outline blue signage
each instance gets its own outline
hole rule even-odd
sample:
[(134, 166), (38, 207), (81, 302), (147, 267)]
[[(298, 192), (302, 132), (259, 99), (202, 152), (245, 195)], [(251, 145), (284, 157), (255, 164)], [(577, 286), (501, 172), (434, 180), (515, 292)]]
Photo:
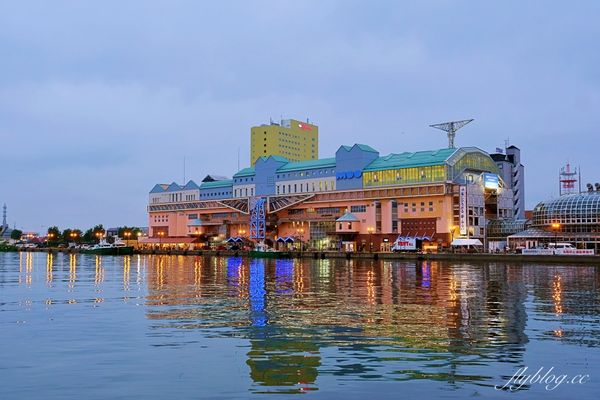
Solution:
[(483, 176), (484, 188), (487, 189), (495, 190), (499, 189), (499, 179), (498, 175), (488, 173), (484, 173)]
[(337, 180), (348, 179), (359, 178), (363, 175), (361, 170), (357, 170), (355, 171), (349, 171), (337, 172), (336, 174), (336, 178)]

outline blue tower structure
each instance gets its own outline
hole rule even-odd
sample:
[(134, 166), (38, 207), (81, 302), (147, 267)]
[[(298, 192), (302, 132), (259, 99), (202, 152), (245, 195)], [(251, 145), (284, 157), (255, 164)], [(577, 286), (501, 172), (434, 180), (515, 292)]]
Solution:
[(266, 236), (266, 199), (259, 197), (251, 197), (250, 200), (250, 238), (255, 239), (264, 240)]

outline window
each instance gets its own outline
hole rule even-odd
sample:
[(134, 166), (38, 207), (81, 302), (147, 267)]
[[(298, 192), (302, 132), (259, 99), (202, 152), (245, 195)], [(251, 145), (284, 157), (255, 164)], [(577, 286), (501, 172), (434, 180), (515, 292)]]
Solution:
[(351, 206), (350, 211), (353, 213), (359, 213), (366, 212), (366, 205), (353, 205), (355, 206)]

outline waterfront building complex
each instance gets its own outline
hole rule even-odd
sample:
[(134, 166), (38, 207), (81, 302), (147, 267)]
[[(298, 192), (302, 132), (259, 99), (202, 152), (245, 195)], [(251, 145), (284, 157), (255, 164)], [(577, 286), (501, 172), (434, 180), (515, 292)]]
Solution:
[[(301, 243), (315, 249), (335, 249), (345, 251), (377, 250), (386, 251), (399, 236), (418, 240), (425, 249), (447, 247), (455, 238), (476, 238), (486, 243), (486, 225), (491, 220), (512, 221), (522, 211), (523, 177), (515, 175), (513, 168), (522, 168), (516, 147), (507, 148), (507, 159), (501, 160), (475, 147), (447, 148), (424, 151), (383, 154), (366, 144), (341, 145), (332, 158), (312, 158), (312, 146), (307, 147), (312, 159), (298, 161), (298, 152), (285, 157), (281, 153), (260, 155), (260, 140), (254, 141), (254, 136), (264, 136), (266, 127), (252, 128), (253, 144), (252, 154), (259, 155), (251, 167), (241, 169), (230, 179), (208, 176), (199, 184), (190, 181), (182, 185), (176, 183), (155, 185), (149, 195), (149, 237), (144, 244), (191, 244), (204, 246), (231, 238), (245, 238), (275, 244), (280, 238)], [(274, 132), (280, 133), (281, 125), (269, 125)], [(290, 119), (290, 126), (299, 122)]]
[(545, 247), (550, 243), (569, 243), (580, 249), (593, 249), (597, 255), (600, 248), (600, 185), (593, 186), (588, 183), (588, 191), (580, 193), (567, 193), (557, 198), (540, 202), (533, 209), (531, 222), (529, 228), (508, 237), (510, 247), (527, 248)]
[(290, 161), (295, 161), (314, 160), (318, 159), (318, 126), (308, 122), (303, 122), (292, 119), (282, 120), (278, 123), (271, 121), (270, 124), (257, 126), (251, 128), (250, 150), (250, 156), (251, 166), (253, 166), (259, 157), (277, 156), (284, 157)]

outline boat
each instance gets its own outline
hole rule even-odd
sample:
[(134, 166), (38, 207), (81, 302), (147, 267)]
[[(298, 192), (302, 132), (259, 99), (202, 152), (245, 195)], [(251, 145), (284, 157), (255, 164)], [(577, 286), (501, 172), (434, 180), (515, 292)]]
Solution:
[(249, 257), (254, 258), (274, 258), (272, 259), (281, 258), (290, 258), (291, 254), (288, 252), (284, 252), (276, 251), (269, 247), (262, 242), (258, 243), (254, 249), (249, 251)]
[(80, 250), (84, 254), (109, 255), (132, 255), (134, 250), (133, 246), (129, 246), (124, 243), (119, 239), (116, 239), (114, 243), (108, 243), (104, 240), (102, 240), (97, 244), (89, 248)]

